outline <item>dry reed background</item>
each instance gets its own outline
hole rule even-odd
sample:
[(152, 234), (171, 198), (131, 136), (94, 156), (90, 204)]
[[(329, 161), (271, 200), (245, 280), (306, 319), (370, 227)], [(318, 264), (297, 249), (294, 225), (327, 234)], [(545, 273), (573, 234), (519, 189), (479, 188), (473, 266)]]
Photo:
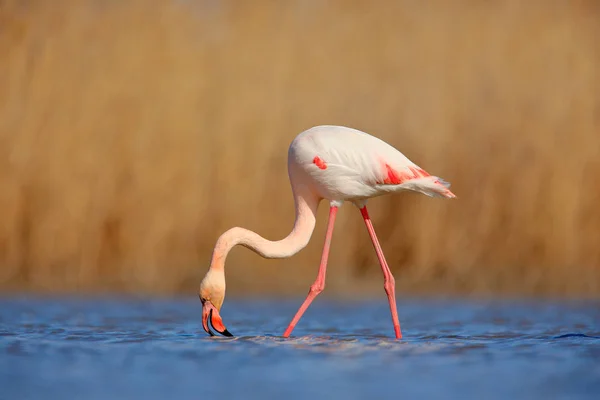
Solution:
[[(212, 247), (219, 234), (233, 225), (248, 227), (273, 240), (285, 236), (293, 224), (293, 205), (286, 173), (286, 148), (297, 133), (316, 124), (339, 124), (360, 128), (388, 141), (430, 172), (451, 181), (459, 200), (445, 201), (408, 194), (372, 200), (371, 212), (401, 293), (507, 294), (597, 296), (600, 292), (600, 11), (597, 1), (317, 1), (184, 1), (0, 0), (0, 288), (4, 290), (63, 291), (120, 291), (193, 294), (208, 265)], [(327, 210), (322, 203), (317, 228), (309, 247), (290, 260), (265, 260), (243, 248), (232, 251), (227, 267), (228, 295), (259, 293), (303, 295), (316, 275)], [(357, 296), (366, 293), (382, 294), (380, 270), (360, 216), (352, 206), (343, 207), (334, 235), (327, 292)]]

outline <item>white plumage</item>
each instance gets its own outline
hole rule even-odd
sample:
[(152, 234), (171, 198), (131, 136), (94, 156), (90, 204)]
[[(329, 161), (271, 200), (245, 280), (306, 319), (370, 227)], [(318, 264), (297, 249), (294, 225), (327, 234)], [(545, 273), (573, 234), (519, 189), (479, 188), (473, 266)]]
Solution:
[(314, 183), (320, 195), (325, 199), (342, 201), (349, 200), (360, 200), (403, 190), (412, 190), (431, 196), (451, 198), (455, 197), (448, 189), (450, 185), (441, 178), (430, 175), (395, 148), (380, 139), (358, 130), (341, 126), (325, 126), (315, 126), (299, 134), (292, 142), (289, 148), (288, 160), (291, 173), (300, 172), (307, 174)]

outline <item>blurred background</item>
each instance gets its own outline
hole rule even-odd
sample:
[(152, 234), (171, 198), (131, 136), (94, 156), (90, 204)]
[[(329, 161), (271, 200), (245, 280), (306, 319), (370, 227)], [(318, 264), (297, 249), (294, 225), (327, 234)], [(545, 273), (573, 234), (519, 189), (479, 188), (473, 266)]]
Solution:
[[(272, 240), (284, 238), (293, 226), (294, 212), (286, 166), (287, 148), (296, 134), (315, 125), (334, 124), (361, 129), (387, 141), (429, 172), (450, 181), (457, 200), (441, 200), (403, 193), (371, 200), (369, 209), (401, 295), (555, 296), (594, 297), (600, 293), (600, 3), (596, 1), (474, 1), (328, 1), (122, 0), (0, 0), (0, 290), (5, 292), (80, 293), (113, 292), (195, 296), (218, 236), (232, 226), (247, 227)], [(245, 248), (235, 248), (227, 262), (228, 295), (303, 296), (316, 276), (327, 215), (327, 203), (321, 203), (317, 228), (309, 246), (291, 259), (265, 260)], [(332, 245), (325, 296), (383, 296), (381, 270), (359, 212), (349, 204), (340, 211)]]

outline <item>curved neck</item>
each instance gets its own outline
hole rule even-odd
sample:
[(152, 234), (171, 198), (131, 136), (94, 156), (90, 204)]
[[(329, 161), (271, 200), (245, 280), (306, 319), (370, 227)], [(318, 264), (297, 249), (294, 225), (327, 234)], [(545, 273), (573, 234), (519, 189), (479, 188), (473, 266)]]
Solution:
[(296, 214), (293, 228), (286, 238), (276, 241), (270, 241), (250, 230), (238, 227), (231, 228), (220, 236), (215, 246), (210, 266), (210, 270), (223, 270), (226, 258), (230, 250), (237, 245), (241, 245), (250, 249), (265, 258), (284, 258), (292, 256), (304, 248), (308, 243), (312, 235), (316, 222), (316, 214), (320, 199), (310, 193), (304, 195), (297, 193), (294, 189), (294, 197)]

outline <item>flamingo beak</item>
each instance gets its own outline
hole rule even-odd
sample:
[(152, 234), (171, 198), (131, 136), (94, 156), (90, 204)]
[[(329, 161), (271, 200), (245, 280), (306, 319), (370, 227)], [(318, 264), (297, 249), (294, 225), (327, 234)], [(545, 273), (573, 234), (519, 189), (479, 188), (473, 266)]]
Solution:
[(224, 336), (231, 337), (233, 336), (226, 328), (219, 314), (219, 312), (216, 308), (210, 301), (206, 300), (203, 304), (202, 317), (202, 321), (203, 329), (212, 336), (216, 336), (215, 335), (210, 328), (211, 324), (214, 330), (218, 333)]

